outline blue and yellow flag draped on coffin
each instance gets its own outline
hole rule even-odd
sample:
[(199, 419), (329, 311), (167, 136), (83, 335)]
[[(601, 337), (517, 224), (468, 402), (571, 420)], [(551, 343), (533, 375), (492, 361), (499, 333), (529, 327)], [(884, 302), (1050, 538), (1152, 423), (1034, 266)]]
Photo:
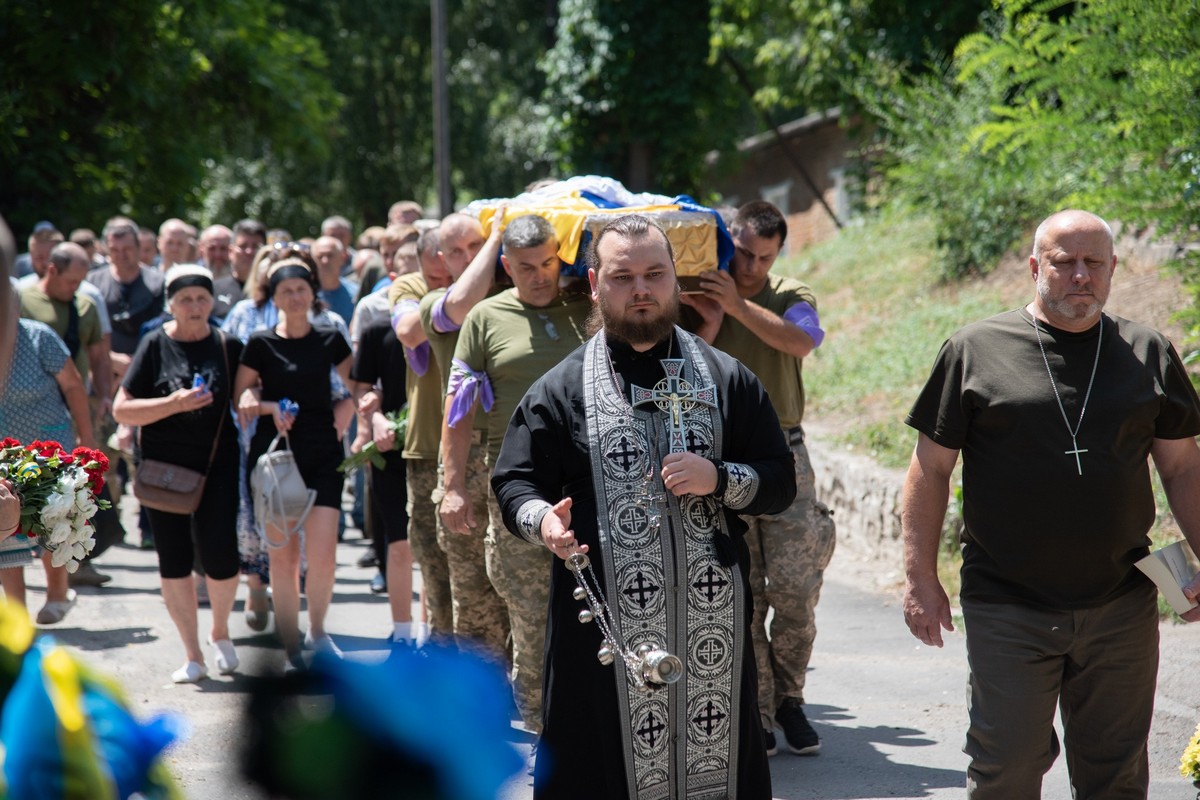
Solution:
[(687, 289), (687, 279), (707, 270), (727, 269), (734, 250), (732, 240), (719, 214), (683, 195), (672, 197), (647, 193), (631, 193), (620, 183), (610, 178), (589, 175), (556, 182), (507, 200), (495, 199), (475, 201), (465, 208), (464, 213), (479, 217), (486, 233), (490, 232), (498, 206), (502, 203), (506, 205), (504, 217), (506, 222), (524, 214), (535, 213), (547, 219), (554, 226), (559, 244), (558, 254), (563, 264), (562, 275), (572, 277), (586, 277), (587, 271), (582, 256), (590, 240), (614, 217), (631, 213), (640, 213), (653, 218), (666, 232), (675, 255), (677, 273)]
[(12, 800), (122, 800), (136, 794), (151, 800), (174, 800), (182, 797), (158, 756), (179, 736), (180, 725), (173, 717), (161, 716), (144, 723), (134, 719), (118, 685), (95, 672), (47, 636), (33, 642), (34, 631), (24, 608), (0, 600), (0, 692), (3, 696), (0, 720), (4, 784), (0, 788), (0, 796)]

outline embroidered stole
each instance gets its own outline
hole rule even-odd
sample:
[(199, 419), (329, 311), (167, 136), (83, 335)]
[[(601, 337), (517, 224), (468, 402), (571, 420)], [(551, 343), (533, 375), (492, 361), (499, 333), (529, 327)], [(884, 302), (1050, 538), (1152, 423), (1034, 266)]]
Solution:
[[(732, 797), (736, 795), (738, 736), (744, 642), (734, 635), (745, 613), (744, 589), (736, 567), (723, 567), (718, 560), (713, 537), (730, 535), (718, 502), (713, 497), (673, 496), (662, 487), (661, 461), (668, 453), (668, 414), (651, 406), (633, 410), (614, 378), (603, 332), (588, 341), (583, 368), (585, 407), (598, 515), (600, 552), (591, 555), (602, 560), (605, 579), (604, 591), (618, 627), (631, 650), (646, 642), (678, 656), (685, 664), (684, 676), (677, 684), (645, 690), (631, 685), (627, 672), (618, 662), (613, 669), (618, 691), (629, 796), (641, 800)], [(721, 458), (722, 422), (719, 410), (697, 404), (686, 413), (686, 448), (708, 457)], [(693, 386), (712, 386), (712, 375), (691, 336), (676, 328), (684, 362), (680, 377)], [(656, 526), (647, 510), (646, 472), (652, 471), (652, 493), (660, 502), (661, 519)]]

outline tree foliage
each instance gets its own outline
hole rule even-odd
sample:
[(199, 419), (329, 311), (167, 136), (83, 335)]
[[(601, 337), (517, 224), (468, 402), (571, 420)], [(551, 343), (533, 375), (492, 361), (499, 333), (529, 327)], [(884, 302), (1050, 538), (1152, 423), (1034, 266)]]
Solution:
[(310, 38), (277, 28), (278, 12), (267, 0), (224, 0), (214, 2), (132, 0), (104, 5), (74, 0), (45, 3), (29, 0), (6, 2), (0, 41), (4, 92), (0, 97), (0, 203), (18, 232), (48, 216), (62, 227), (97, 224), (118, 211), (151, 221), (182, 212), (199, 202), (208, 161), (247, 141), (269, 140), (303, 163), (326, 159), (338, 99), (323, 75), (325, 56)]
[(543, 102), (547, 119), (546, 138), (563, 173), (600, 173), (618, 178), (635, 191), (652, 190), (670, 194), (700, 190), (706, 151), (729, 144), (734, 137), (739, 94), (730, 74), (709, 61), (709, 6), (690, 0), (662, 0), (651, 8), (631, 0), (560, 0), (556, 41), (539, 64), (547, 79)]
[(874, 78), (881, 63), (919, 75), (927, 65), (947, 58), (964, 35), (977, 30), (980, 13), (988, 7), (988, 0), (961, 0), (947, 4), (938, 0), (712, 0), (714, 52), (729, 54), (756, 72), (759, 85), (754, 101), (765, 109), (791, 109), (800, 113), (856, 104), (866, 84)]
[[(907, 88), (896, 82), (879, 90), (869, 104), (889, 133), (892, 156), (888, 171), (893, 191), (935, 213), (950, 274), (992, 263), (1010, 240), (1046, 215), (1065, 206), (1081, 206), (1133, 226), (1154, 225), (1160, 234), (1194, 234), (1200, 211), (1200, 31), (1195, 2), (1175, 3), (1164, 0), (1091, 0), (1077, 3), (1058, 0), (999, 0), (987, 29), (964, 38), (946, 75), (926, 78)], [(1196, 265), (1182, 262), (1180, 267), (1197, 286)]]

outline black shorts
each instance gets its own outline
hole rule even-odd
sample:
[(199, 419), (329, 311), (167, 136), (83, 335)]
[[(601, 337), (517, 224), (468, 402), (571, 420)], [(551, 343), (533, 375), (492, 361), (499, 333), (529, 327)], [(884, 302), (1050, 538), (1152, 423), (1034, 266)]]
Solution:
[(370, 503), (369, 512), (372, 516), (372, 523), (376, 531), (382, 530), (387, 544), (408, 540), (407, 486), (405, 461), (401, 458), (387, 458), (387, 466), (383, 471), (371, 465), (370, 470), (371, 492), (369, 493)]

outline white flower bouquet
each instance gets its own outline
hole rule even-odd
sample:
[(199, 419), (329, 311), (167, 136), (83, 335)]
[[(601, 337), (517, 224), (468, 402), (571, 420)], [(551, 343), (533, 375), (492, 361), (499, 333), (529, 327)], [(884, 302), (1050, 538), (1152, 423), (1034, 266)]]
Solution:
[(103, 475), (109, 466), (107, 457), (101, 451), (80, 447), (68, 454), (58, 442), (37, 440), (25, 446), (10, 437), (0, 441), (0, 477), (11, 482), (21, 502), (21, 515), (16, 532), (35, 539), (50, 552), (53, 565), (74, 571), (95, 545), (94, 532), (90, 521), (100, 508), (109, 508), (110, 503), (97, 497), (104, 485)]

